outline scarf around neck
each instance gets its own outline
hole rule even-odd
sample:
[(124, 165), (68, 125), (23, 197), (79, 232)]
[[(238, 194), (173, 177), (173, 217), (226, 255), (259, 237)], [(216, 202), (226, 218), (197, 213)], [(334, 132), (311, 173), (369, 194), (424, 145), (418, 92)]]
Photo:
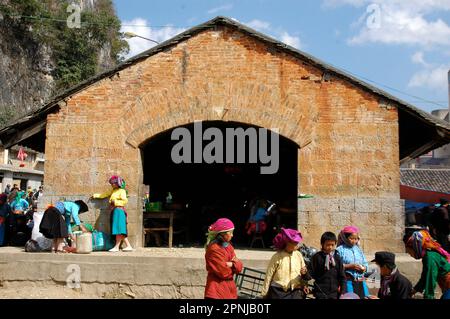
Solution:
[(335, 251), (330, 252), (332, 253), (326, 254), (325, 261), (325, 269), (327, 270), (331, 270), (329, 269), (336, 266), (335, 258), (334, 257)]
[(397, 267), (395, 267), (389, 276), (382, 277), (381, 280), (380, 295), (384, 297), (388, 295), (389, 293), (389, 285), (393, 282), (396, 277), (398, 273), (398, 271)]

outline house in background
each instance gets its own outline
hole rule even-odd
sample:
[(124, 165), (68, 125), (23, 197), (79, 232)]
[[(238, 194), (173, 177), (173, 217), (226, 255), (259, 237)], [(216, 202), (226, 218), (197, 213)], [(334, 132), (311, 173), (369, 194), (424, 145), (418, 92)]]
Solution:
[(445, 198), (450, 200), (450, 169), (439, 169), (417, 168), (413, 169), (407, 168), (402, 168), (400, 176), (401, 185), (400, 186), (400, 194), (402, 199), (413, 202), (433, 204), (439, 203), (439, 198)]
[(12, 185), (17, 184), (21, 190), (26, 190), (27, 188), (36, 189), (42, 184), (44, 176), (44, 154), (29, 148), (23, 147), (22, 149), (27, 155), (22, 162), (18, 157), (21, 147), (22, 146), (17, 145), (7, 149), (0, 147), (0, 189), (2, 193), (8, 184)]
[[(404, 163), (401, 167), (401, 183), (400, 188), (401, 198), (408, 202), (434, 204), (438, 203), (440, 198), (450, 199), (450, 144), (446, 144), (423, 155)], [(448, 73), (448, 83), (449, 105), (448, 109), (440, 109), (434, 110), (430, 113), (443, 121), (450, 122), (450, 70)]]
[[(421, 156), (407, 162), (402, 165), (402, 168), (406, 168), (437, 169), (446, 169), (450, 170), (450, 143), (441, 147), (431, 151)], [(430, 113), (438, 118), (447, 122), (450, 122), (450, 104), (448, 109), (441, 109), (434, 110)]]
[[(405, 162), (402, 166), (402, 168), (410, 168), (433, 169), (446, 169), (450, 170), (450, 143), (438, 148), (433, 150), (423, 155), (409, 161)], [(431, 114), (440, 119), (447, 122), (450, 122), (450, 69), (448, 72), (448, 109), (437, 109), (432, 111)]]

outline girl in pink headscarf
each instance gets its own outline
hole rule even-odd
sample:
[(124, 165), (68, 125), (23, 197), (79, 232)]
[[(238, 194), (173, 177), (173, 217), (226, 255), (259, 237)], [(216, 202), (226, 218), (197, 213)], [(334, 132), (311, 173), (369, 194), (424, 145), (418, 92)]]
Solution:
[(274, 246), (278, 251), (272, 257), (267, 268), (266, 275), (261, 295), (265, 298), (270, 299), (304, 299), (308, 291), (308, 287), (307, 282), (310, 278), (307, 274), (306, 264), (301, 253), (297, 248), (302, 240), (301, 234), (298, 230), (281, 228), (280, 233), (276, 235), (273, 241)]
[(234, 274), (241, 272), (243, 266), (241, 261), (237, 259), (233, 248), (230, 242), (233, 236), (234, 225), (229, 219), (221, 218), (209, 227), (207, 237), (205, 258), (206, 264), (206, 269), (208, 273), (204, 296), (207, 299), (237, 299), (237, 289), (233, 277)]
[(344, 265), (346, 280), (345, 292), (350, 293), (355, 293), (362, 299), (369, 298), (369, 291), (366, 283), (364, 274), (366, 273), (368, 267), (368, 263), (364, 254), (359, 245), (360, 238), (359, 235), (359, 229), (355, 226), (346, 226), (340, 232), (337, 245), (338, 245), (336, 250)]

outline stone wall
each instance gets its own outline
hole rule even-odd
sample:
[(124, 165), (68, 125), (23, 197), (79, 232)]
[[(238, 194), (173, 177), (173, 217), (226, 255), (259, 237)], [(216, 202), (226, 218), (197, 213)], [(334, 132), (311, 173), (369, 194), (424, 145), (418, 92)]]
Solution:
[(298, 228), (305, 237), (305, 241), (309, 246), (320, 247), (320, 237), (326, 231), (332, 231), (337, 235), (344, 226), (351, 225), (357, 226), (361, 232), (361, 247), (365, 253), (373, 253), (380, 250), (390, 251), (395, 253), (404, 252), (404, 247), (402, 241), (405, 226), (404, 205), (404, 201), (400, 200), (385, 198), (358, 198), (354, 199), (350, 198), (333, 199), (327, 198), (309, 198), (298, 200)]
[[(233, 121), (278, 130), (280, 134), (299, 145), (298, 192), (326, 198), (383, 199), (399, 200), (399, 178), (398, 119), (396, 107), (388, 106), (376, 96), (338, 77), (324, 77), (324, 71), (306, 62), (293, 57), (229, 27), (218, 27), (213, 30), (204, 31), (166, 50), (130, 66), (113, 76), (101, 80), (68, 98), (59, 112), (48, 116), (46, 146), (45, 179), (47, 202), (63, 197), (88, 198), (91, 193), (109, 190), (108, 179), (111, 174), (120, 174), (127, 182), (131, 202), (127, 205), (130, 239), (134, 245), (141, 245), (141, 207), (143, 172), (139, 146), (157, 134), (178, 126), (201, 120), (214, 120)], [(106, 215), (105, 201), (89, 202), (93, 217)], [(333, 226), (331, 220), (323, 223), (323, 227)], [(353, 213), (349, 209), (341, 215)]]

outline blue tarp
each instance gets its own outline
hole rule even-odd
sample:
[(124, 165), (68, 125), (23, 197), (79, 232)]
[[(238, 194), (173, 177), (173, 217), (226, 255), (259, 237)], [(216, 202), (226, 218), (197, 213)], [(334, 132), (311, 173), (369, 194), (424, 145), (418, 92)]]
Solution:
[(418, 210), (424, 207), (430, 206), (433, 204), (418, 202), (407, 200), (405, 200), (405, 211), (416, 210)]

